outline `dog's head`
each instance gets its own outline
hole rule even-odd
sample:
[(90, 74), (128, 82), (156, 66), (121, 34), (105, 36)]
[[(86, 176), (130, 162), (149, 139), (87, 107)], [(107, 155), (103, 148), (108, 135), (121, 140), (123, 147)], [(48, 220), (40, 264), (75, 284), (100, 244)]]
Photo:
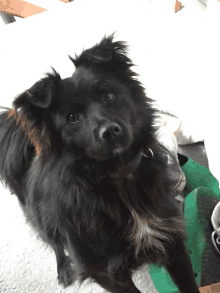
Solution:
[(153, 139), (152, 127), (154, 110), (150, 106), (151, 100), (146, 98), (143, 88), (136, 78), (136, 74), (130, 69), (133, 65), (126, 52), (126, 45), (122, 42), (113, 42), (113, 36), (105, 38), (97, 45), (85, 51), (74, 59), (70, 57), (75, 66), (75, 73), (70, 77), (62, 80), (55, 71), (39, 81), (27, 91), (16, 98), (14, 102), (15, 113), (20, 113), (19, 118), (29, 137), (35, 145), (39, 153), (49, 148), (71, 152), (82, 151), (88, 158), (101, 161), (119, 156), (132, 149), (133, 153), (137, 152)]

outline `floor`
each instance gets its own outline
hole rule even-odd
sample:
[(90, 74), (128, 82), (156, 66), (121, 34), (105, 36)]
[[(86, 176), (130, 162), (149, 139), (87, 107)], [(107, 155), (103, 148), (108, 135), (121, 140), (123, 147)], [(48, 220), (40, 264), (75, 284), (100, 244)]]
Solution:
[(198, 143), (187, 145), (182, 145), (178, 147), (178, 151), (179, 153), (189, 157), (201, 165), (208, 168), (208, 161), (204, 144), (203, 142), (198, 142)]

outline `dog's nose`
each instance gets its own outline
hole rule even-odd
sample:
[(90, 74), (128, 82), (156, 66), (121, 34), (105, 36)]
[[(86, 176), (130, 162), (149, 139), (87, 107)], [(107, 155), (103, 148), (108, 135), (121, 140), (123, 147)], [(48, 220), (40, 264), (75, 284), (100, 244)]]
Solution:
[(99, 131), (99, 136), (101, 139), (108, 140), (113, 140), (121, 133), (121, 129), (119, 125), (115, 123), (108, 123), (102, 126), (101, 127)]

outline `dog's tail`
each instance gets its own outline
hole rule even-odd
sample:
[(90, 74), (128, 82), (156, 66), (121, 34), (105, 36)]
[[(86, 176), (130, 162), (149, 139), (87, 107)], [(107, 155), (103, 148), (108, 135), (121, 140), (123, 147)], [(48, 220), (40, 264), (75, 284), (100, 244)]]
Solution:
[(0, 107), (0, 179), (3, 184), (4, 185), (10, 188), (11, 192), (16, 194), (22, 204), (25, 204), (25, 200), (24, 195), (22, 191), (22, 184), (25, 178), (25, 175), (30, 165), (35, 153), (34, 146), (33, 147), (24, 132), (18, 124), (15, 118), (10, 114), (12, 110), (8, 108)]

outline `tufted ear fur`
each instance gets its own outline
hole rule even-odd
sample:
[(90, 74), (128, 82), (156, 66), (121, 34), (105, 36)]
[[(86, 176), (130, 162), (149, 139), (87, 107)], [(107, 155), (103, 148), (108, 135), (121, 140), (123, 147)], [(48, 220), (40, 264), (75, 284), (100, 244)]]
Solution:
[(122, 42), (113, 42), (114, 34), (103, 38), (100, 43), (96, 45), (89, 49), (83, 51), (79, 56), (75, 55), (75, 59), (69, 56), (70, 59), (74, 64), (77, 69), (78, 66), (85, 65), (94, 64), (99, 67), (103, 68), (107, 66), (109, 71), (124, 70), (129, 70), (133, 65), (131, 61), (127, 56), (127, 47), (126, 43)]

